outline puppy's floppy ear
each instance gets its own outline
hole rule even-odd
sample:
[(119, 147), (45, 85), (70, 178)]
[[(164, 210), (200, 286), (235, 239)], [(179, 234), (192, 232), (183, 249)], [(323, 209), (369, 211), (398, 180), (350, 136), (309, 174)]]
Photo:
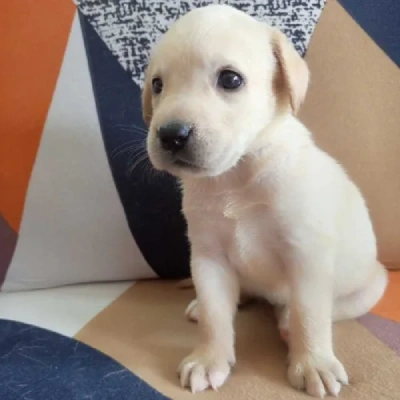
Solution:
[(277, 60), (278, 67), (277, 74), (275, 78), (275, 85), (278, 92), (278, 96), (284, 96), (285, 101), (289, 101), (293, 113), (296, 114), (305, 98), (309, 82), (309, 70), (307, 64), (298, 53), (285, 34), (274, 28), (272, 28), (272, 43), (274, 54)]
[(147, 69), (146, 74), (144, 85), (142, 92), (142, 115), (143, 119), (147, 126), (149, 126), (152, 118), (152, 95), (151, 80), (149, 76), (149, 69)]

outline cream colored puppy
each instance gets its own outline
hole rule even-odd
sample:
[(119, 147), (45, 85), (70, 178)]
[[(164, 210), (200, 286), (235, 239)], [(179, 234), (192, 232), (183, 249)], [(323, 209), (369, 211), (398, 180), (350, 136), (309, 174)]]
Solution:
[(381, 297), (387, 284), (386, 271), (377, 260), (375, 237), (363, 196), (338, 163), (315, 145), (310, 133), (294, 116), (305, 96), (309, 78), (308, 67), (283, 34), (228, 6), (207, 6), (188, 13), (168, 31), (153, 51), (143, 93), (144, 118), (149, 125), (148, 152), (153, 165), (180, 178), (183, 192), (183, 211), (188, 223), (188, 233), (191, 244), (191, 268), (197, 296), (200, 340), (197, 346), (179, 367), (182, 384), (195, 392), (211, 387), (217, 389), (225, 382), (235, 361), (233, 322), (241, 289), (275, 303), (281, 315), (280, 326), (289, 329), (290, 364), (287, 377), (293, 386), (315, 396), (337, 395), (348, 379), (345, 369), (335, 355), (332, 343), (332, 321), (360, 316), (368, 311)]

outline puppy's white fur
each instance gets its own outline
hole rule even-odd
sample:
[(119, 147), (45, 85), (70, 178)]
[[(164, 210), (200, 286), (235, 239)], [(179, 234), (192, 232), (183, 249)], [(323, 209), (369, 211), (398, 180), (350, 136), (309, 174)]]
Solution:
[[(197, 347), (180, 365), (181, 382), (194, 392), (219, 387), (225, 382), (235, 361), (233, 322), (241, 290), (265, 298), (277, 305), (280, 311), (280, 328), (289, 330), (290, 364), (287, 377), (292, 385), (320, 398), (327, 394), (337, 395), (348, 379), (344, 367), (334, 354), (332, 342), (332, 322), (362, 315), (375, 305), (384, 292), (387, 282), (386, 270), (377, 260), (375, 236), (364, 200), (358, 189), (337, 162), (315, 145), (309, 132), (294, 116), (305, 96), (308, 83), (308, 68), (283, 34), (228, 6), (208, 6), (188, 13), (175, 24), (155, 48), (149, 66), (143, 97), (144, 116), (149, 124), (148, 151), (154, 165), (179, 177), (182, 183), (183, 195), (183, 211), (188, 223), (188, 233), (191, 244), (191, 268), (198, 301), (191, 306), (199, 320), (201, 338)], [(166, 157), (159, 145), (157, 130), (161, 124), (177, 118), (193, 123), (196, 128), (193, 140), (196, 168), (179, 168)], [(245, 85), (236, 92), (225, 93), (214, 85), (218, 70), (228, 66), (245, 75)], [(164, 88), (161, 95), (151, 96), (151, 79), (156, 76), (163, 78)]]

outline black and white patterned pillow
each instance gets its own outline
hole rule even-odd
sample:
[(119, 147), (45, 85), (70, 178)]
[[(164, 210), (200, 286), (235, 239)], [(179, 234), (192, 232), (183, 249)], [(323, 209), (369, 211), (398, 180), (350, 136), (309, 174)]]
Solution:
[(177, 1), (171, 0), (134, 1), (130, 0), (77, 0), (78, 6), (125, 69), (131, 72), (134, 81), (140, 86), (142, 85), (147, 58), (151, 48), (157, 40), (169, 27), (178, 18), (192, 9), (214, 3), (229, 4), (259, 19), (277, 27), (287, 34), (301, 55), (304, 55), (310, 38), (326, 0), (230, 0), (226, 1), (196, 0)]

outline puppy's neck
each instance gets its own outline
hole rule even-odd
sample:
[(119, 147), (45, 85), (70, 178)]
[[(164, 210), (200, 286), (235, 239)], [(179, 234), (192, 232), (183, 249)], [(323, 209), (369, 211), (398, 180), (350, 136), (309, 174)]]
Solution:
[(248, 151), (233, 168), (216, 177), (200, 177), (185, 179), (183, 183), (192, 187), (202, 187), (216, 192), (230, 190), (243, 190), (249, 187), (261, 179), (270, 172), (279, 164), (294, 157), (302, 147), (310, 145), (313, 143), (310, 132), (305, 128), (297, 118), (290, 114), (285, 114), (277, 117), (265, 128), (260, 132)]
[(296, 146), (301, 145), (312, 140), (310, 132), (306, 129), (298, 119), (290, 113), (286, 113), (282, 114), (279, 114), (263, 129), (259, 133), (249, 149), (247, 155), (250, 156), (257, 157), (261, 154), (265, 155), (271, 152), (275, 152), (278, 148), (285, 147), (288, 151)]

